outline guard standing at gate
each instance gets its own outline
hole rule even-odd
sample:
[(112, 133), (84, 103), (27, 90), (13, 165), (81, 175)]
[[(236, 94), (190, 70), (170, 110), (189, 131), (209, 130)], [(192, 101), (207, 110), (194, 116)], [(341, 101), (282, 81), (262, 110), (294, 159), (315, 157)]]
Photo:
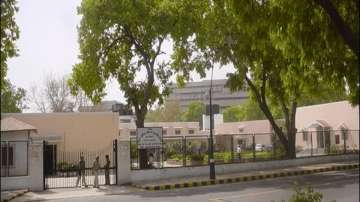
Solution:
[(105, 156), (106, 160), (106, 163), (104, 167), (105, 169), (105, 185), (110, 185), (110, 173), (109, 168), (110, 170), (110, 164), (109, 155), (107, 155)]
[(87, 187), (85, 177), (85, 161), (83, 156), (80, 156), (79, 167), (78, 177), (76, 183), (76, 187), (78, 187), (80, 180), (81, 177), (82, 179), (82, 184), (86, 187)]
[(241, 161), (241, 153), (242, 151), (241, 146), (242, 145), (238, 144), (236, 150), (236, 152), (238, 156), (238, 160)]
[(95, 161), (94, 161), (92, 170), (94, 175), (94, 188), (99, 188), (98, 176), (99, 172), (98, 174), (100, 167), (99, 160), (99, 156), (97, 156)]

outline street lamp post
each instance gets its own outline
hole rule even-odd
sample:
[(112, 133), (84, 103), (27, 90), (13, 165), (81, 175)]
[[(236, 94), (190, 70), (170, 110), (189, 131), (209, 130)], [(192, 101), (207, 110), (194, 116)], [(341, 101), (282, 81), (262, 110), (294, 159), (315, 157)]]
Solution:
[(213, 67), (212, 65), (211, 79), (209, 92), (210, 106), (210, 133), (209, 150), (209, 157), (210, 175), (210, 179), (213, 180), (216, 178), (215, 173), (215, 165), (213, 149), (213, 120), (212, 103), (212, 87), (213, 71)]

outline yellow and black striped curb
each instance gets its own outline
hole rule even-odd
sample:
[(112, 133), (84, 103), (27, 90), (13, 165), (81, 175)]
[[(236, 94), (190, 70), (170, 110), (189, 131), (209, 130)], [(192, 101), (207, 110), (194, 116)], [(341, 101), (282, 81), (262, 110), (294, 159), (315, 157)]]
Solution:
[(151, 191), (164, 190), (193, 187), (213, 185), (218, 184), (222, 184), (240, 182), (251, 181), (265, 179), (275, 178), (279, 177), (294, 176), (310, 174), (322, 172), (353, 169), (359, 168), (359, 164), (346, 164), (348, 165), (343, 165), (321, 168), (313, 169), (299, 170), (289, 171), (285, 171), (274, 173), (255, 175), (244, 176), (232, 178), (228, 178), (212, 180), (194, 181), (185, 182), (181, 183), (169, 184), (155, 185), (143, 186), (139, 185), (135, 185), (135, 187)]
[(24, 191), (23, 191), (15, 194), (6, 199), (1, 200), (1, 202), (7, 202), (13, 199), (21, 196), (28, 192), (28, 190)]

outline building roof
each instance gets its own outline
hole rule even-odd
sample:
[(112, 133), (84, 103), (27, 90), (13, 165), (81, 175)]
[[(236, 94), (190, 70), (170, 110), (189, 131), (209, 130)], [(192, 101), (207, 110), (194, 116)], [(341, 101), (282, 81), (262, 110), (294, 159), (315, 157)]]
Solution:
[(78, 109), (79, 112), (118, 112), (120, 116), (121, 115), (132, 115), (133, 113), (131, 107), (120, 102), (113, 100), (109, 100), (111, 101), (103, 101), (100, 103), (93, 106), (80, 106)]
[(215, 135), (226, 135), (245, 134), (261, 134), (272, 133), (271, 123), (267, 120), (253, 120), (251, 121), (232, 122), (228, 122), (217, 124), (215, 127)]
[(31, 125), (21, 121), (12, 117), (9, 117), (1, 119), (1, 132), (12, 131), (17, 131), (34, 130), (38, 130), (33, 126)]
[(111, 101), (103, 101), (100, 103), (96, 105), (92, 106), (81, 106), (78, 108), (79, 112), (111, 112), (112, 110), (112, 106), (116, 104), (121, 104), (121, 103), (114, 100), (109, 100)]

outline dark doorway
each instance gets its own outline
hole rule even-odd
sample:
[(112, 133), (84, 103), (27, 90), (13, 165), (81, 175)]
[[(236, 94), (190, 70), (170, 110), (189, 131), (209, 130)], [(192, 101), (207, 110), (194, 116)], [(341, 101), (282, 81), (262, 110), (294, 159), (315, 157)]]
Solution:
[(317, 148), (324, 148), (325, 144), (324, 146), (324, 136), (323, 131), (319, 131), (318, 129), (317, 134)]
[(325, 144), (325, 150), (328, 154), (330, 151), (330, 143), (331, 145), (330, 140), (330, 131), (327, 127), (326, 130), (322, 131), (324, 132)]
[(45, 174), (50, 175), (55, 174), (56, 170), (57, 158), (57, 145), (45, 145), (44, 160), (44, 169)]

